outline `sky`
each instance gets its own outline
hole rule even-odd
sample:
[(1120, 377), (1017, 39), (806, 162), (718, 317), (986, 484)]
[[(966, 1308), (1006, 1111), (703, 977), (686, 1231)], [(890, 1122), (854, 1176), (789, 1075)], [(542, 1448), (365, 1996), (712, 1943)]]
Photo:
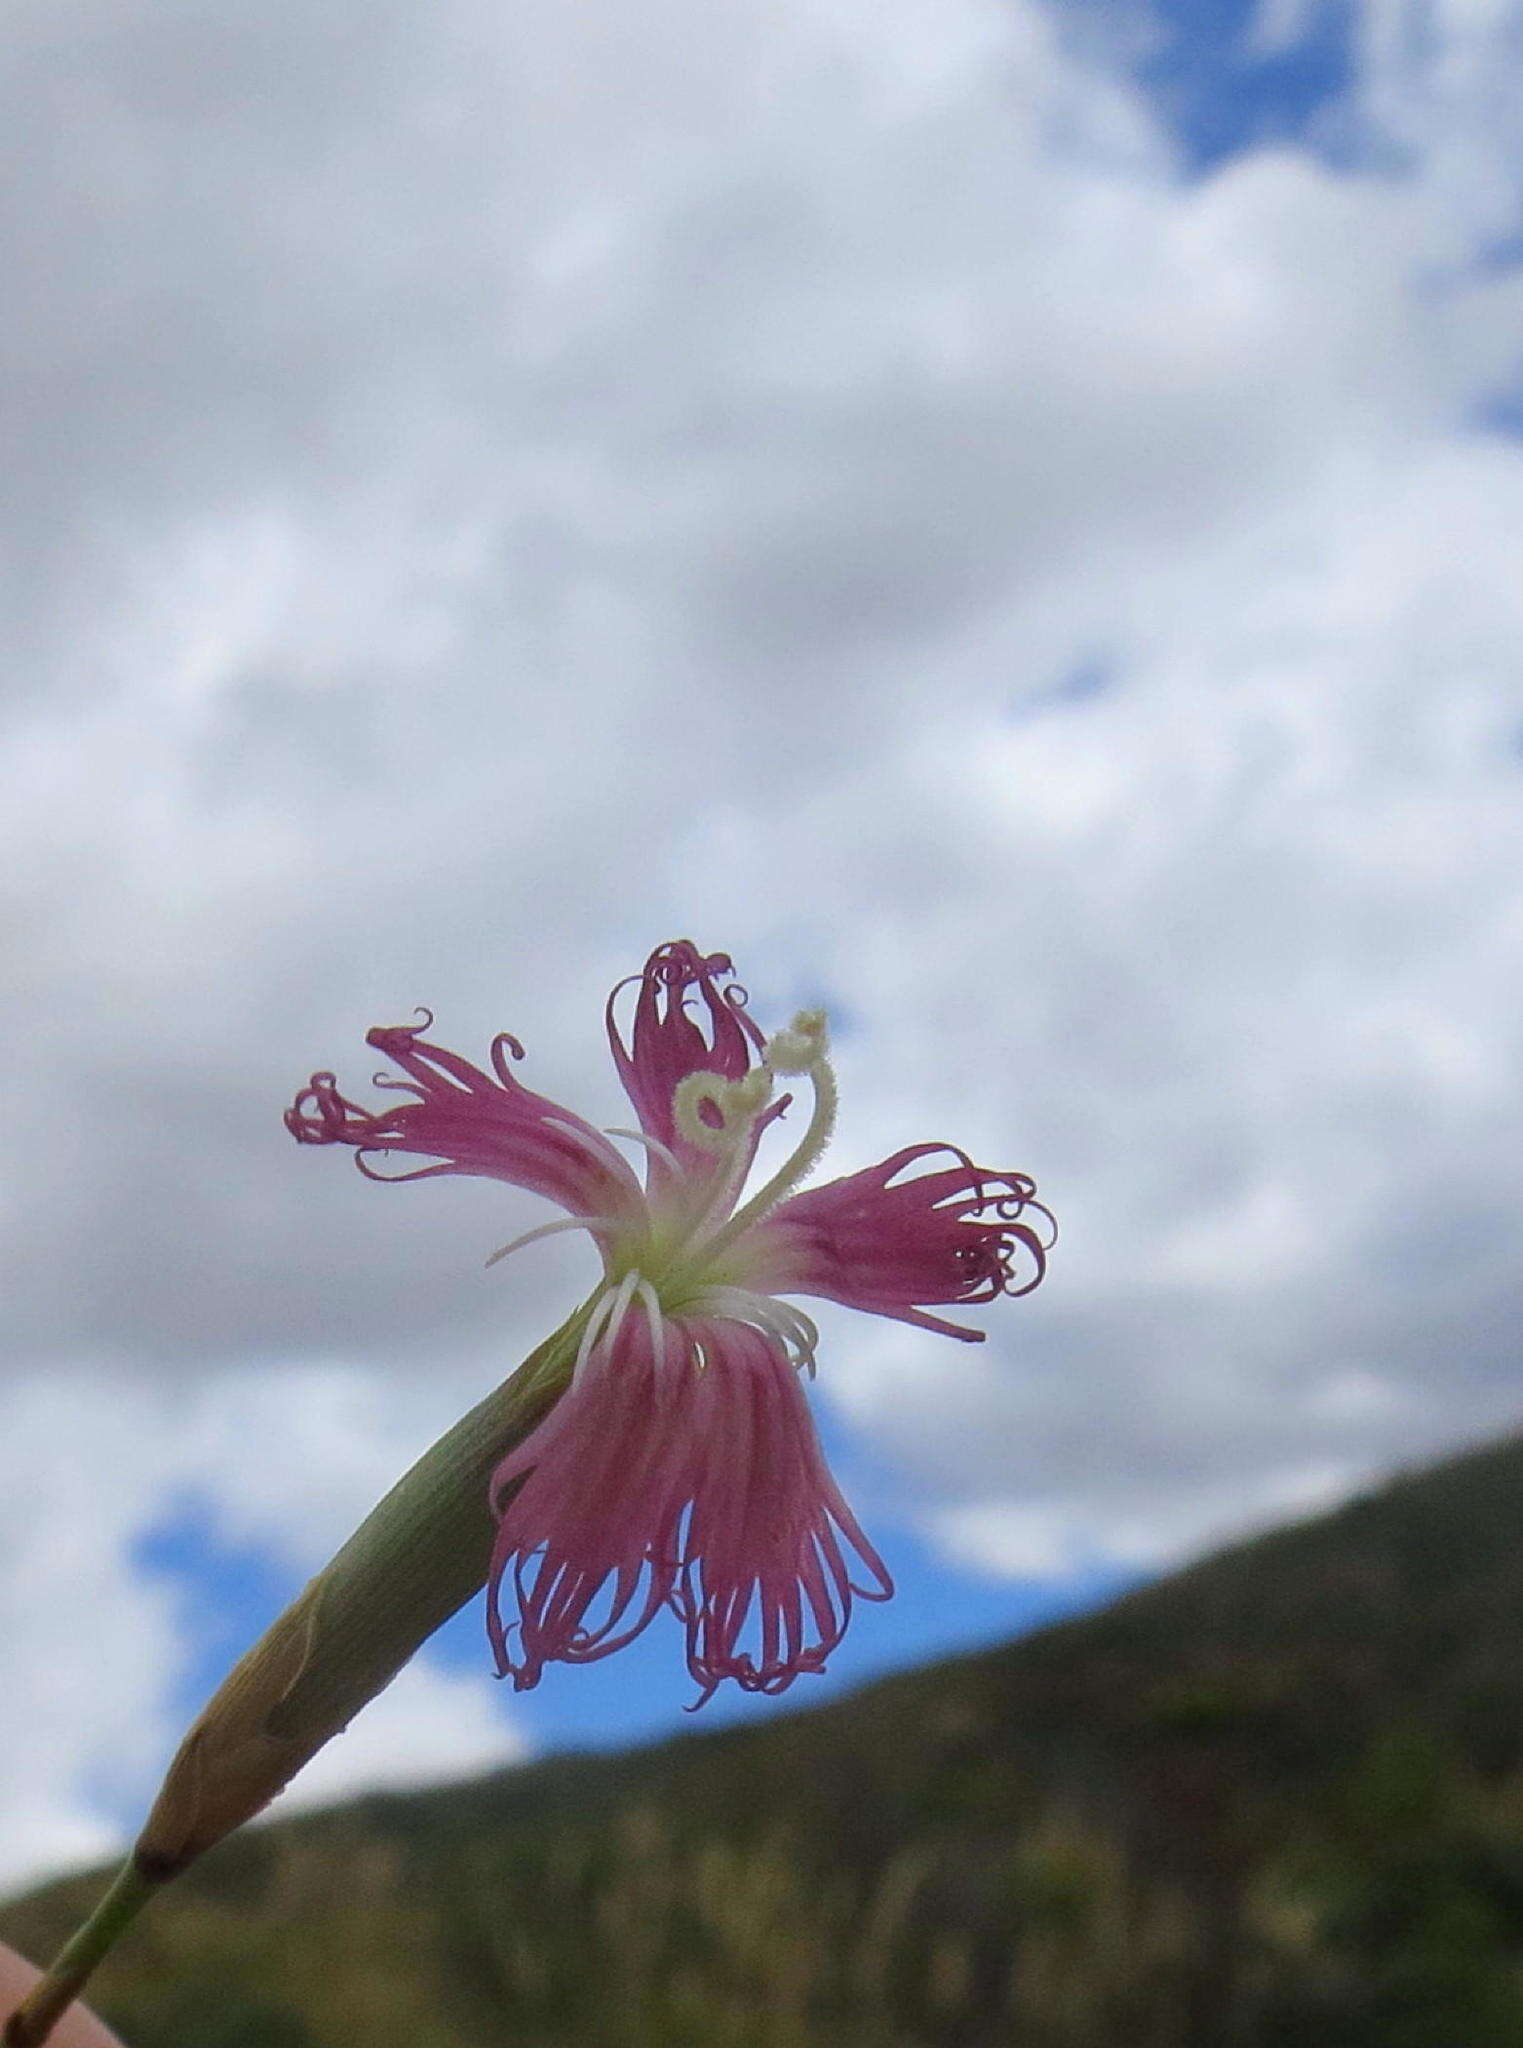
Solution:
[[(10, 0), (0, 112), (10, 165), (0, 190), (0, 920), (9, 1090), (0, 1137), (0, 1742), (0, 1886), (13, 1887), (121, 1846), (207, 1690), (411, 1460), (560, 1320), (596, 1277), (584, 1243), (554, 1237), (487, 1271), (485, 1255), (550, 1211), (482, 1180), (372, 1187), (337, 1152), (297, 1151), (280, 1112), (315, 1067), (366, 1093), (365, 1029), (432, 1008), (443, 1041), (478, 1057), (498, 1028), (523, 1040), (527, 1082), (606, 1126), (629, 1121), (601, 1035), (606, 991), (669, 937), (731, 953), (765, 1028), (816, 1002), (833, 1015), (843, 1107), (830, 1172), (933, 1138), (1035, 1177), (1063, 1232), (1040, 1292), (987, 1312), (984, 1346), (828, 1311), (813, 1399), (836, 1471), (902, 1591), (858, 1615), (828, 1674), (775, 1702), (713, 1700), (696, 1723), (780, 1710), (1083, 1604), (1213, 1545), (1523, 1420), (1523, 658), (1523, 9), (1499, 0), (582, 0), (279, 0), (234, 14), (196, 0)], [(494, 1681), (478, 1609), (466, 1609), (276, 1808), (693, 1727), (677, 1625), (520, 1697)]]

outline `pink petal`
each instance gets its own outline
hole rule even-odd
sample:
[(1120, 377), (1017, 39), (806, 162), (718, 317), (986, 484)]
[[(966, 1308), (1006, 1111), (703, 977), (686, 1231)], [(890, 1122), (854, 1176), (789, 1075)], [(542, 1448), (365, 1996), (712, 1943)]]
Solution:
[[(1003, 1293), (1026, 1294), (1042, 1280), (1053, 1235), (1051, 1214), (1034, 1199), (1034, 1183), (1024, 1175), (983, 1170), (955, 1147), (927, 1144), (906, 1148), (875, 1166), (793, 1196), (749, 1229), (741, 1247), (748, 1283), (775, 1293), (813, 1294), (970, 1341), (980, 1341), (983, 1333), (922, 1312), (924, 1303), (984, 1303)], [(914, 1162), (939, 1153), (950, 1153), (956, 1164), (895, 1183), (895, 1177)]]
[[(829, 1474), (797, 1376), (773, 1339), (748, 1325), (720, 1318), (666, 1319), (664, 1358), (658, 1357), (645, 1316), (628, 1313), (613, 1339), (594, 1346), (579, 1381), (493, 1476), (491, 1501), (500, 1521), (489, 1590), (489, 1627), (500, 1670), (522, 1690), (537, 1684), (547, 1661), (586, 1662), (610, 1654), (641, 1631), (664, 1603), (684, 1623), (688, 1666), (705, 1700), (726, 1677), (750, 1691), (781, 1692), (802, 1672), (820, 1671), (845, 1631), (855, 1596), (887, 1599), (892, 1583)], [(501, 1600), (510, 1580), (519, 1619), (505, 1626)]]
[[(284, 1115), (286, 1126), (300, 1143), (352, 1145), (360, 1169), (374, 1179), (410, 1180), (452, 1173), (498, 1178), (548, 1197), (575, 1215), (641, 1217), (645, 1206), (637, 1178), (606, 1137), (569, 1111), (521, 1086), (510, 1071), (507, 1057), (522, 1058), (522, 1048), (506, 1033), (491, 1044), (492, 1075), (420, 1036), (433, 1022), (425, 1011), (423, 1025), (372, 1028), (366, 1042), (402, 1067), (406, 1081), (376, 1075), (374, 1085), (414, 1097), (371, 1112), (343, 1097), (331, 1072), (317, 1072)], [(430, 1156), (436, 1163), (397, 1173), (378, 1173), (368, 1161), (375, 1152)]]
[[(765, 1041), (759, 1028), (745, 1010), (746, 992), (730, 979), (734, 971), (728, 954), (702, 955), (686, 939), (657, 947), (639, 975), (619, 984), (608, 998), (606, 1021), (612, 1057), (644, 1132), (675, 1156), (688, 1180), (703, 1181), (715, 1170), (715, 1157), (678, 1133), (672, 1108), (675, 1087), (692, 1072), (711, 1071), (733, 1080), (745, 1076)], [(615, 1019), (615, 1002), (623, 988), (638, 987), (628, 1044)], [(647, 1184), (664, 1192), (674, 1177), (658, 1154), (652, 1156)], [(753, 1137), (787, 1106), (787, 1097), (771, 1105), (757, 1123)], [(708, 1032), (692, 1014), (690, 1004), (694, 990), (701, 999)]]

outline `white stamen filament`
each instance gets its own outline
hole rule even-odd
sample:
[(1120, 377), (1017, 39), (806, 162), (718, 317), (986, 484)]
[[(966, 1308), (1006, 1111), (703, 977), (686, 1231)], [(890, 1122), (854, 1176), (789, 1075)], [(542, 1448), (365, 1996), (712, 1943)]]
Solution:
[(680, 1175), (682, 1169), (676, 1155), (661, 1141), (644, 1132), (632, 1128), (616, 1127), (605, 1127), (605, 1135), (622, 1138), (640, 1145), (659, 1158), (676, 1174)]
[(605, 1288), (597, 1296), (577, 1349), (569, 1386), (574, 1390), (580, 1383), (588, 1358), (611, 1308), (614, 1295), (613, 1288)]
[(579, 1384), (593, 1349), (598, 1342), (605, 1339), (611, 1344), (616, 1340), (635, 1288), (641, 1277), (637, 1269), (631, 1269), (616, 1288), (612, 1286), (604, 1289), (597, 1299), (578, 1348), (570, 1383), (572, 1390)]
[(750, 1324), (779, 1342), (794, 1367), (815, 1375), (819, 1331), (813, 1320), (800, 1310), (776, 1298), (733, 1286), (718, 1285), (703, 1289), (693, 1302), (694, 1309)]
[(638, 1280), (635, 1290), (646, 1316), (655, 1364), (658, 1372), (664, 1369), (666, 1361), (666, 1344), (664, 1319), (656, 1292), (651, 1283), (642, 1276)]
[(486, 1259), (485, 1264), (488, 1268), (530, 1243), (554, 1234), (570, 1230), (584, 1229), (592, 1233), (602, 1230), (616, 1230), (618, 1226), (616, 1219), (604, 1217), (569, 1217), (553, 1220), (527, 1231), (495, 1251)]
[(556, 1116), (546, 1116), (541, 1119), (543, 1127), (560, 1130), (591, 1150), (636, 1192), (641, 1192), (638, 1181), (629, 1163), (607, 1140), (603, 1133)]

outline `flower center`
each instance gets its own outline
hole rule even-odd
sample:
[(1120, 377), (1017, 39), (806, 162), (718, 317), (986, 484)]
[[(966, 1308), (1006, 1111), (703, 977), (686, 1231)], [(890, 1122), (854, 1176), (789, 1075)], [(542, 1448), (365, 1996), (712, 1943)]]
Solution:
[[(673, 1118), (678, 1133), (688, 1143), (715, 1156), (714, 1171), (700, 1184), (696, 1202), (657, 1222), (649, 1241), (633, 1254), (666, 1311), (675, 1312), (710, 1290), (720, 1289), (732, 1296), (740, 1290), (724, 1256), (754, 1223), (783, 1200), (818, 1162), (834, 1128), (838, 1093), (828, 1055), (828, 1031), (823, 1011), (798, 1012), (790, 1026), (765, 1043), (760, 1064), (738, 1080), (702, 1069), (685, 1076), (673, 1093)], [(754, 1157), (757, 1122), (767, 1108), (777, 1075), (808, 1077), (814, 1097), (810, 1121), (798, 1145), (777, 1171), (740, 1208), (736, 1207)]]
[[(737, 1080), (710, 1070), (695, 1070), (677, 1083), (672, 1101), (674, 1127), (682, 1140), (715, 1158), (711, 1174), (682, 1176), (674, 1154), (639, 1132), (617, 1132), (649, 1144), (673, 1168), (673, 1191), (651, 1207), (648, 1230), (631, 1236), (626, 1223), (613, 1216), (568, 1217), (529, 1230), (490, 1256), (489, 1265), (531, 1242), (562, 1230), (587, 1229), (603, 1241), (606, 1278), (587, 1303), (572, 1376), (575, 1385), (597, 1343), (613, 1344), (626, 1318), (638, 1306), (649, 1325), (658, 1365), (668, 1357), (661, 1321), (685, 1311), (747, 1322), (773, 1336), (795, 1365), (813, 1372), (818, 1330), (804, 1312), (745, 1285), (745, 1267), (727, 1256), (755, 1222), (780, 1203), (817, 1164), (834, 1129), (838, 1092), (828, 1056), (828, 1024), (823, 1010), (797, 1012), (790, 1026), (764, 1043), (759, 1064)], [(735, 1207), (753, 1163), (757, 1124), (771, 1101), (776, 1076), (807, 1076), (813, 1091), (812, 1115), (800, 1142), (778, 1170), (740, 1208)]]

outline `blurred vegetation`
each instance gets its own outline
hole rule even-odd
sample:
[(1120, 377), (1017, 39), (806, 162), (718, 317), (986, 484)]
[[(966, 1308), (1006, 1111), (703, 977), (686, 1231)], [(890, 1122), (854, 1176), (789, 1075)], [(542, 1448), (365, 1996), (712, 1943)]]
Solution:
[[(1328, 1516), (1238, 1547), (1094, 1614), (1008, 1646), (898, 1677), (833, 1705), (612, 1758), (564, 1758), (420, 1796), (378, 1798), (246, 1833), (215, 1852), (155, 1906), (100, 1976), (98, 2004), (137, 2048), (928, 2048), (1518, 2048), (1523, 2024), (1523, 1438), (1403, 1479)], [(28, 1953), (49, 1952), (99, 1891), (100, 1874), (60, 1883), (0, 1910), (0, 1932)]]

